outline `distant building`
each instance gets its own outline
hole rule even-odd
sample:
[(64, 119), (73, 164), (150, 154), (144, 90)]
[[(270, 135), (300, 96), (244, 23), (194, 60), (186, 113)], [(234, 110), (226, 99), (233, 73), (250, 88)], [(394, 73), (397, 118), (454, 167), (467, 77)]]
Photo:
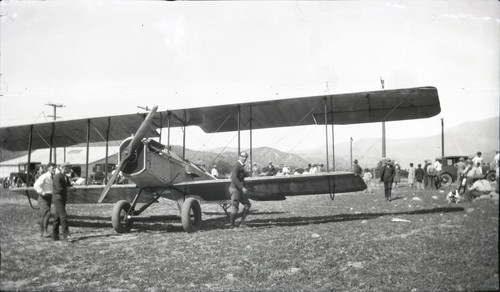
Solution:
[[(81, 176), (85, 176), (86, 154), (87, 156), (86, 147), (74, 146), (76, 147), (58, 148), (57, 147), (56, 156), (57, 165), (65, 161), (70, 161), (75, 166), (80, 166), (82, 171)], [(9, 176), (11, 172), (17, 172), (19, 163), (28, 163), (28, 156), (27, 154), (20, 157), (0, 162), (0, 177), (5, 177)], [(104, 164), (106, 155), (106, 148), (102, 146), (97, 147), (89, 147), (89, 176), (93, 171), (93, 169), (96, 164)], [(50, 149), (36, 149), (31, 154), (31, 162), (40, 162), (45, 166), (49, 161)], [(117, 161), (119, 146), (108, 146), (108, 163), (112, 163), (117, 164)]]

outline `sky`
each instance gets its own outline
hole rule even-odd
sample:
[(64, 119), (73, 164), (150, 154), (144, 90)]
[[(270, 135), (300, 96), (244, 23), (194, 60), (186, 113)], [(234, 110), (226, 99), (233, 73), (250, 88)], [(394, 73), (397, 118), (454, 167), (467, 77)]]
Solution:
[[(500, 7), (497, 1), (370, 1), (234, 2), (188, 1), (174, 2), (152, 1), (1, 1), (0, 8), (0, 127), (52, 120), (52, 108), (47, 103), (64, 104), (57, 112), (58, 119), (64, 120), (140, 112), (137, 106), (158, 105), (161, 110), (382, 89), (380, 79), (384, 79), (386, 89), (425, 86), (433, 86), (438, 89), (442, 111), (438, 116), (426, 119), (386, 123), (387, 139), (401, 139), (441, 134), (441, 118), (447, 129), (468, 121), (487, 119), (499, 115), (499, 37)], [(284, 151), (312, 147), (324, 142), (325, 130), (323, 126), (260, 130), (253, 132), (253, 147), (270, 146)], [(198, 128), (188, 128), (187, 147), (198, 150), (237, 145), (236, 133), (206, 135)], [(335, 143), (382, 136), (381, 123), (346, 126), (335, 126)], [(172, 144), (182, 144), (182, 135), (175, 129)], [(244, 134), (242, 144), (248, 143), (248, 135)]]

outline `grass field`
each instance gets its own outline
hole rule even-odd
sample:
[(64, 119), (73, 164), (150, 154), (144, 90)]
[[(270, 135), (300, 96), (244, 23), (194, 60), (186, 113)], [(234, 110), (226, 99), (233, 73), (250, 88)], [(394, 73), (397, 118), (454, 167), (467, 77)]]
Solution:
[(447, 191), (417, 191), (403, 187), (394, 190), (394, 202), (386, 202), (380, 189), (376, 188), (372, 194), (360, 192), (336, 196), (334, 202), (326, 195), (291, 197), (279, 202), (254, 202), (248, 220), (249, 228), (229, 229), (224, 212), (219, 206), (202, 204), (204, 225), (200, 231), (188, 235), (182, 229), (174, 203), (156, 203), (135, 222), (131, 234), (117, 234), (112, 230), (110, 220), (112, 204), (92, 205), (67, 205), (72, 235), (70, 242), (57, 242), (40, 238), (35, 224), (38, 214), (30, 208), (26, 198), (3, 190), (0, 199), (1, 249), (0, 290), (43, 291), (179, 291), (183, 290), (228, 291), (339, 291), (494, 291), (499, 289), (498, 266), (498, 199), (484, 199), (468, 203), (448, 204), (445, 198)]

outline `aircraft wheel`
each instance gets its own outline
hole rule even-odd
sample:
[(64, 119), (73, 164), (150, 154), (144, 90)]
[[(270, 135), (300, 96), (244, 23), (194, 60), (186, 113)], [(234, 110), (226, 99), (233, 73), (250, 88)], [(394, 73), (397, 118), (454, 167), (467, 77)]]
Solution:
[(131, 206), (129, 202), (125, 200), (119, 200), (115, 205), (112, 212), (112, 225), (114, 229), (117, 233), (126, 233), (130, 232), (132, 226), (133, 220), (132, 218), (127, 218), (127, 213), (129, 210)]
[(199, 203), (196, 199), (192, 198), (188, 198), (184, 203), (182, 208), (181, 217), (183, 227), (186, 232), (190, 233), (195, 231), (199, 229), (202, 220), (201, 215), (201, 208)]
[(452, 178), (451, 175), (450, 175), (446, 173), (442, 174), (441, 175), (441, 186), (446, 187), (450, 186), (452, 182)]
[(334, 193), (330, 193), (330, 199), (333, 200), (335, 199), (335, 194)]

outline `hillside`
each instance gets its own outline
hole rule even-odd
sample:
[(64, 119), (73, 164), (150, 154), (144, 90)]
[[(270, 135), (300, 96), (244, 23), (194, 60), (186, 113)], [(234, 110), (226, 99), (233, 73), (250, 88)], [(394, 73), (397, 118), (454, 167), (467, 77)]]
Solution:
[[(225, 152), (220, 153), (221, 149), (213, 149), (209, 151), (201, 151), (197, 152), (186, 149), (185, 157), (191, 161), (198, 164), (204, 164), (209, 168), (216, 164), (220, 173), (229, 173), (230, 168), (237, 158), (238, 154), (236, 149), (225, 149)], [(298, 155), (290, 153), (285, 153), (270, 147), (261, 147), (253, 149), (252, 155), (253, 155), (252, 163), (257, 163), (260, 168), (266, 167), (271, 160), (274, 166), (280, 168), (284, 165), (295, 167), (305, 167), (309, 162)], [(182, 146), (173, 146), (172, 150), (182, 156)], [(246, 164), (250, 164), (249, 160)]]
[[(495, 154), (495, 151), (499, 149), (499, 117), (484, 120), (467, 122), (455, 127), (445, 129), (444, 137), (445, 143), (445, 155), (467, 155), (474, 156), (477, 151), (481, 151), (486, 162), (491, 162)], [(441, 155), (441, 135), (434, 135), (426, 137), (419, 137), (408, 139), (394, 139), (386, 141), (386, 153), (389, 158), (399, 161), (403, 168), (407, 168), (410, 162), (416, 163), (420, 163), (427, 159), (433, 159)], [(381, 138), (368, 138), (358, 140), (353, 143), (353, 159), (358, 159), (362, 167), (374, 167), (381, 157)], [(344, 169), (350, 169), (350, 163), (349, 142), (335, 144), (336, 164), (337, 170)], [(324, 145), (310, 149), (304, 150), (297, 154), (303, 157), (307, 157), (311, 160), (324, 158)]]

